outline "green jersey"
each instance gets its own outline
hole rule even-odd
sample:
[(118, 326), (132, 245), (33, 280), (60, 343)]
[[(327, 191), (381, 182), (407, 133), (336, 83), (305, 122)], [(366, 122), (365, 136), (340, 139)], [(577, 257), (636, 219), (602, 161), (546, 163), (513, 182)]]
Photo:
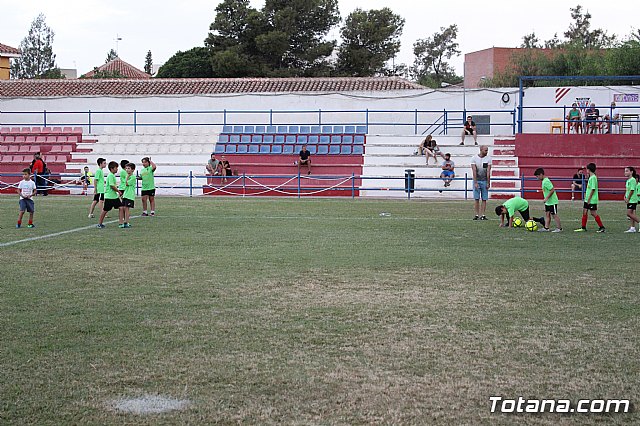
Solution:
[(107, 176), (106, 183), (105, 195), (105, 199), (115, 199), (119, 198), (119, 196), (118, 192), (113, 189), (112, 187), (116, 186), (116, 178), (114, 173), (110, 172)]
[(105, 192), (104, 177), (104, 173), (102, 168), (98, 168), (95, 175), (95, 181), (96, 193), (99, 194), (104, 194)]
[[(550, 192), (555, 188), (549, 178), (545, 177), (542, 182), (542, 187), (544, 198), (548, 197)], [(553, 191), (553, 194), (549, 197), (545, 203), (545, 205), (551, 206), (554, 205), (558, 204), (558, 200), (557, 193)]]
[[(597, 176), (594, 174), (589, 177), (587, 186), (585, 194), (585, 202), (588, 202), (590, 204), (598, 204), (599, 199), (598, 198), (598, 183)], [(593, 190), (593, 196), (590, 195)], [(591, 200), (589, 201), (589, 196), (591, 196)]]
[(527, 210), (529, 207), (528, 201), (518, 196), (510, 199), (506, 201), (503, 205), (507, 210), (509, 217), (513, 217), (516, 211), (520, 211), (521, 212)]
[[(638, 190), (638, 183), (635, 179), (635, 178), (632, 177), (627, 180), (626, 184), (626, 188), (625, 197), (626, 198), (628, 199), (628, 203), (638, 203), (637, 188)], [(633, 194), (631, 196), (630, 194), (633, 190)]]
[(149, 165), (150, 166), (142, 168), (140, 174), (142, 182), (142, 190), (144, 191), (151, 190), (155, 189), (154, 175), (153, 166)]
[(135, 200), (136, 180), (136, 176), (132, 174), (133, 175), (127, 176), (125, 183), (125, 188), (123, 196), (123, 198), (131, 200)]
[[(636, 190), (636, 197), (638, 193), (639, 190), (640, 192), (640, 182), (639, 180)], [(640, 198), (639, 199), (640, 201)]]
[(127, 177), (127, 173), (125, 169), (126, 168), (122, 168), (119, 173), (120, 179), (118, 187), (120, 190), (124, 191), (126, 183)]

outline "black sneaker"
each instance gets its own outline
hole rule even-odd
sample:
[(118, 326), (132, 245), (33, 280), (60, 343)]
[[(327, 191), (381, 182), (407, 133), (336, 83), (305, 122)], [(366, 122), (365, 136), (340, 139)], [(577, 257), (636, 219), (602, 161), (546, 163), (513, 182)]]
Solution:
[(484, 215), (483, 214), (480, 218), (480, 220), (484, 220), (485, 221), (489, 219)]
[(479, 220), (480, 219), (478, 215), (474, 216), (473, 220)]
[(600, 233), (605, 233), (605, 227), (601, 227), (595, 232)]

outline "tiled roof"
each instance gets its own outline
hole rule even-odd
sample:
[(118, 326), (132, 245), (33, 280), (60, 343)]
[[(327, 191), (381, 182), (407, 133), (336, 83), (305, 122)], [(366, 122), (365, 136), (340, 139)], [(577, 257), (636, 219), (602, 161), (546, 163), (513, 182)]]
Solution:
[(20, 50), (4, 44), (0, 43), (0, 55), (11, 56), (15, 56), (20, 55)]
[[(117, 57), (116, 58), (97, 68), (100, 71), (111, 73), (117, 73), (125, 78), (132, 79), (149, 79), (152, 77), (150, 75), (140, 70), (128, 63)], [(83, 75), (83, 77), (88, 78), (92, 78), (94, 74), (94, 71), (91, 71)]]
[(241, 93), (346, 92), (381, 92), (411, 90), (424, 90), (424, 87), (398, 77), (367, 77), (361, 78), (353, 77), (351, 78), (234, 78), (206, 79), (147, 79), (143, 80), (115, 79), (9, 80), (0, 81), (0, 97), (63, 97), (86, 96), (146, 96), (169, 95), (205, 95)]

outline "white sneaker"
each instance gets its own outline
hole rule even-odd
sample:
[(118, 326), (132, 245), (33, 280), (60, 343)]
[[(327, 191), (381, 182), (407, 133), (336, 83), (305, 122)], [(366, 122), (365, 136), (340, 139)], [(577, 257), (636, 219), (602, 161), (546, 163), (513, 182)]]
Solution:
[(627, 233), (635, 233), (637, 232), (635, 227), (632, 227), (630, 228), (626, 231), (623, 232)]
[(90, 214), (89, 213), (88, 218), (94, 218), (95, 217), (94, 214)]
[(561, 228), (557, 228), (552, 231), (550, 232), (554, 233), (558, 233), (563, 231), (562, 230)]
[(542, 228), (538, 229), (538, 232), (549, 232), (549, 229), (545, 228)]

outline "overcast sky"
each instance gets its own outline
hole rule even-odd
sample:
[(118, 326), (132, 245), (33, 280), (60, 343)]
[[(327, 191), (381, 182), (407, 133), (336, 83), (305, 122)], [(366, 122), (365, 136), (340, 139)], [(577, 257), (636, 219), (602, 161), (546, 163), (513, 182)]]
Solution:
[[(154, 0), (66, 0), (62, 1), (42, 0), (0, 0), (0, 42), (17, 48), (27, 34), (32, 21), (40, 13), (46, 14), (46, 22), (55, 33), (53, 48), (60, 68), (77, 68), (79, 76), (102, 64), (111, 48), (116, 48), (116, 37), (122, 38), (117, 45), (120, 58), (139, 68), (143, 69), (146, 52), (151, 49), (155, 65), (163, 63), (179, 50), (185, 50), (202, 45), (214, 16), (218, 0)], [(451, 60), (458, 74), (462, 74), (463, 54), (491, 47), (518, 47), (524, 35), (534, 31), (541, 40), (550, 39), (556, 32), (561, 37), (571, 21), (569, 8), (580, 4), (592, 14), (592, 28), (601, 28), (624, 38), (633, 30), (639, 27), (640, 3), (636, 0), (619, 0), (611, 3), (604, 0), (561, 1), (541, 0), (530, 2), (509, 1), (457, 2), (402, 0), (339, 0), (340, 13), (343, 19), (356, 8), (373, 9), (388, 7), (406, 20), (402, 38), (402, 47), (395, 63), (413, 64), (412, 44), (418, 39), (429, 37), (441, 27), (458, 24), (458, 41), (462, 55)], [(265, 0), (252, 0), (253, 7), (261, 8)], [(329, 36), (337, 39), (340, 32), (336, 28)]]

